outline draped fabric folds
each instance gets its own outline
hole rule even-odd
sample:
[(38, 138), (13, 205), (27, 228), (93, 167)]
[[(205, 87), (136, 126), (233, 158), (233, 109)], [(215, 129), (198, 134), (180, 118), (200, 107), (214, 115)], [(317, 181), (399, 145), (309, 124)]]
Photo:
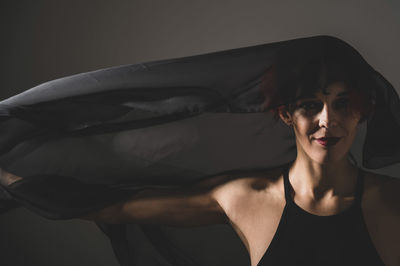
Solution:
[[(74, 218), (124, 199), (147, 187), (177, 187), (217, 175), (245, 170), (266, 169), (290, 162), (296, 158), (295, 138), (291, 130), (281, 122), (275, 123), (266, 105), (268, 101), (260, 88), (264, 75), (272, 65), (277, 54), (285, 45), (316, 41), (337, 42), (342, 40), (329, 36), (315, 36), (180, 58), (113, 67), (70, 76), (47, 82), (0, 102), (0, 168), (23, 178), (9, 185), (0, 185), (0, 213), (21, 205), (49, 219), (67, 219)], [(127, 224), (121, 225), (98, 224), (99, 228), (109, 237), (116, 255), (121, 265), (245, 265), (248, 259), (238, 238), (227, 225), (180, 229), (161, 226)], [(362, 153), (355, 158), (367, 169), (380, 169), (400, 162), (400, 103), (398, 94), (386, 79), (365, 62), (375, 89), (376, 111), (365, 123), (366, 131)]]

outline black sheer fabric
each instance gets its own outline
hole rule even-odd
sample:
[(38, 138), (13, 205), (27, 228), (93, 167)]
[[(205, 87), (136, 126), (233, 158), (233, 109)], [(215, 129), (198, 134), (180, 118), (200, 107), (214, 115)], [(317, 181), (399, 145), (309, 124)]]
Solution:
[[(220, 174), (246, 170), (266, 169), (290, 162), (296, 158), (295, 140), (291, 129), (282, 123), (273, 121), (268, 100), (260, 88), (263, 78), (272, 65), (279, 51), (288, 44), (295, 45), (307, 42), (343, 42), (336, 38), (328, 36), (315, 36), (194, 56), (115, 67), (75, 75), (47, 82), (0, 102), (0, 168), (23, 178), (8, 185), (0, 186), (0, 213), (20, 205), (50, 219), (66, 219), (75, 218), (126, 198), (146, 187), (177, 187)], [(180, 229), (161, 226), (118, 225), (98, 224), (102, 231), (109, 236), (120, 265), (244, 265), (248, 262), (243, 247), (230, 227), (221, 225), (202, 228)], [(398, 94), (384, 77), (363, 60), (374, 89), (376, 110), (365, 123), (366, 129), (362, 155), (355, 158), (367, 169), (379, 169), (400, 162), (400, 104)], [(202, 239), (208, 235), (215, 238), (206, 242)]]

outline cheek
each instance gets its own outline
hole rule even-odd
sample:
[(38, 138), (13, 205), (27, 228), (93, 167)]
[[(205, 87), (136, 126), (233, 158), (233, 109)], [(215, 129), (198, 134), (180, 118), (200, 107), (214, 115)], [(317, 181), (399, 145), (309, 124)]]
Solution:
[(352, 112), (349, 112), (351, 113), (344, 117), (344, 121), (347, 127), (348, 128), (352, 129), (357, 127), (359, 122), (361, 118), (361, 113), (356, 111)]
[(341, 149), (343, 151), (348, 151), (351, 147), (357, 134), (358, 128), (358, 120), (347, 120), (349, 121), (344, 121), (344, 123), (342, 125), (342, 129), (343, 135), (346, 137), (342, 140)]
[(293, 129), (296, 136), (296, 143), (303, 147), (303, 149), (309, 149), (306, 147), (311, 147), (311, 141), (310, 137), (312, 134), (313, 130), (315, 130), (315, 126), (312, 125), (312, 122), (304, 119), (297, 119), (293, 125)]
[(343, 124), (348, 132), (352, 132), (357, 130), (359, 122), (361, 118), (361, 116), (357, 115), (353, 115), (355, 116), (350, 116), (345, 119), (344, 118)]
[(315, 127), (312, 122), (311, 120), (303, 118), (295, 118), (294, 121), (293, 125), (294, 129), (295, 130), (297, 135), (302, 138), (304, 137), (308, 137), (308, 136), (312, 131)]
[(358, 121), (352, 121), (348, 123), (346, 128), (348, 133), (348, 136), (352, 139), (357, 135), (358, 125)]

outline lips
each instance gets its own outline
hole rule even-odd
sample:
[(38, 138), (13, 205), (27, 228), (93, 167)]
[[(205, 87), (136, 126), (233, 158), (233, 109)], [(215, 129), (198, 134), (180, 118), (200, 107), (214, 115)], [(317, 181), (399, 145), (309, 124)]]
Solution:
[(322, 138), (317, 138), (316, 141), (320, 144), (324, 146), (332, 146), (336, 144), (341, 138), (337, 137), (324, 137)]

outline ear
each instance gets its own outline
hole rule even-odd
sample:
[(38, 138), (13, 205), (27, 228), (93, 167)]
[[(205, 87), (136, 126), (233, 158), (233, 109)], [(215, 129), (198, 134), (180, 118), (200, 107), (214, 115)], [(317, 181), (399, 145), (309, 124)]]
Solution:
[(285, 106), (281, 106), (280, 108), (279, 106), (278, 112), (280, 117), (284, 123), (290, 127), (292, 126), (292, 118), (290, 113), (288, 112), (286, 107)]

